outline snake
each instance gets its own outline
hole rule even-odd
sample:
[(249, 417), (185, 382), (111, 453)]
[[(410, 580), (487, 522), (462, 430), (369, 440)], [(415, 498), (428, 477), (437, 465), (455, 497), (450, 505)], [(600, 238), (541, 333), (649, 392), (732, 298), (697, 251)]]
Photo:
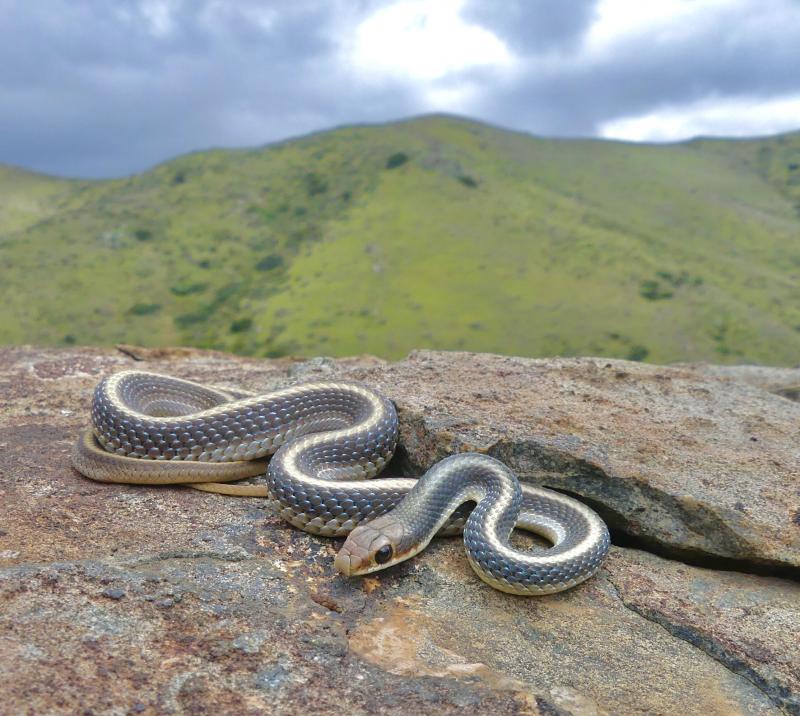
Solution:
[[(484, 452), (455, 453), (437, 462), (419, 478), (393, 477), (375, 479), (392, 457), (398, 442), (399, 420), (394, 403), (378, 391), (357, 381), (339, 380), (300, 383), (261, 394), (218, 388), (155, 373), (128, 370), (105, 376), (94, 389), (90, 428), (76, 441), (71, 463), (84, 476), (104, 482), (143, 484), (184, 484), (204, 491), (271, 498), (283, 520), (311, 534), (346, 538), (334, 559), (334, 568), (347, 577), (369, 574), (407, 560), (425, 549), (435, 536), (462, 533), (469, 564), (483, 581), (500, 591), (521, 595), (544, 595), (566, 590), (591, 577), (600, 567), (610, 547), (609, 530), (596, 512), (576, 498), (519, 480), (509, 467)], [(515, 527), (543, 536), (549, 546), (518, 550), (510, 540)], [(228, 484), (258, 475), (267, 477), (261, 484)]]

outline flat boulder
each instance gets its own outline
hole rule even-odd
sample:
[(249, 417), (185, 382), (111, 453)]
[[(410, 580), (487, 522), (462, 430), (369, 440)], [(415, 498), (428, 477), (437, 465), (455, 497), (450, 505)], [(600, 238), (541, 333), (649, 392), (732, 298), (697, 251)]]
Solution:
[[(196, 350), (154, 350), (125, 346), (124, 350), (0, 348), (0, 702), (9, 713), (372, 713), (616, 714), (621, 713), (800, 714), (800, 585), (797, 581), (800, 405), (745, 381), (684, 366), (664, 367), (601, 359), (534, 360), (458, 353), (418, 352), (395, 364), (372, 358), (264, 361)], [(616, 545), (597, 575), (573, 590), (546, 597), (513, 597), (489, 588), (469, 568), (460, 539), (437, 540), (423, 555), (364, 579), (345, 579), (332, 568), (339, 542), (306, 534), (283, 523), (266, 499), (225, 497), (182, 488), (100, 484), (81, 477), (68, 465), (72, 443), (87, 424), (92, 388), (103, 375), (130, 367), (160, 372), (215, 385), (266, 391), (299, 380), (344, 377), (365, 381), (395, 400), (401, 420), (401, 447), (389, 471), (416, 475), (444, 455), (463, 450), (487, 451), (510, 464), (523, 478), (576, 494), (599, 509), (612, 526)]]

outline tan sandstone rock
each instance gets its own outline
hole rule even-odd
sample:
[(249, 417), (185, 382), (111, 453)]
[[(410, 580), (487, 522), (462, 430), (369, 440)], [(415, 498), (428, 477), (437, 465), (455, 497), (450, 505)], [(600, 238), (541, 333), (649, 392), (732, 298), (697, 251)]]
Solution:
[(540, 360), (423, 352), (393, 365), (373, 358), (260, 361), (201, 351), (151, 351), (127, 347), (126, 351), (0, 349), (0, 709), (13, 713), (240, 713), (747, 714), (800, 713), (800, 661), (796, 640), (800, 619), (800, 586), (794, 580), (697, 567), (630, 548), (615, 547), (600, 574), (572, 591), (543, 598), (512, 597), (488, 588), (469, 568), (459, 539), (437, 541), (426, 553), (392, 570), (361, 580), (344, 580), (331, 566), (338, 543), (297, 532), (272, 514), (267, 500), (227, 498), (186, 489), (104, 485), (85, 480), (69, 467), (70, 446), (87, 419), (92, 387), (106, 373), (135, 366), (213, 384), (264, 390), (312, 377), (344, 375), (375, 385), (395, 400), (401, 416), (401, 452), (390, 468), (414, 474), (449, 452), (478, 448), (502, 458), (526, 478), (587, 496), (611, 521), (621, 542), (654, 547), (711, 566), (735, 567), (796, 577), (799, 538), (800, 405), (739, 380), (683, 367), (669, 368), (598, 359)]

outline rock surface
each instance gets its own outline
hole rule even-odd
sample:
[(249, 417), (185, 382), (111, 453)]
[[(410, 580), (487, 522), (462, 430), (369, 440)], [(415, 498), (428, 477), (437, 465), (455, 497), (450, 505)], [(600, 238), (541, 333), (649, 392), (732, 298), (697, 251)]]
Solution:
[[(599, 359), (532, 360), (494, 356), (421, 352), (393, 365), (373, 358), (261, 361), (199, 351), (156, 351), (127, 347), (123, 351), (0, 349), (0, 672), (0, 702), (9, 713), (378, 713), (619, 714), (623, 713), (800, 714), (800, 586), (796, 581), (800, 559), (800, 404), (769, 392), (773, 386), (695, 366), (662, 367)], [(272, 514), (268, 500), (228, 498), (186, 489), (104, 485), (85, 480), (69, 468), (70, 446), (87, 419), (92, 387), (106, 373), (135, 366), (213, 384), (263, 390), (312, 377), (345, 375), (377, 386), (396, 401), (401, 419), (401, 449), (390, 469), (415, 474), (446, 454), (473, 448), (507, 461), (522, 477), (584, 496), (610, 520), (618, 543), (599, 575), (571, 591), (545, 598), (517, 598), (494, 591), (472, 574), (458, 539), (438, 541), (423, 555), (375, 577), (346, 581), (331, 568), (338, 543), (294, 530)], [(630, 547), (654, 548), (673, 560)]]
[(682, 364), (683, 367), (708, 375), (730, 380), (744, 382), (795, 401), (800, 401), (800, 367), (788, 368), (751, 365), (718, 365), (697, 363), (699, 364)]

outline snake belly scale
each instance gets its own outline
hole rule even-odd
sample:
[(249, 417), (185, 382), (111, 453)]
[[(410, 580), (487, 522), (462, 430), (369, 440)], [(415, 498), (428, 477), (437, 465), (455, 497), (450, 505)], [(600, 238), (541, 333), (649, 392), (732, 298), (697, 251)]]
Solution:
[[(104, 378), (93, 392), (92, 429), (78, 441), (73, 452), (73, 466), (89, 478), (109, 482), (148, 484), (183, 484), (213, 492), (270, 497), (278, 502), (281, 517), (297, 527), (317, 535), (348, 537), (335, 559), (335, 567), (345, 575), (366, 574), (389, 566), (421, 552), (435, 535), (463, 532), (469, 562), (480, 578), (495, 588), (515, 594), (547, 594), (570, 588), (596, 573), (609, 549), (609, 533), (600, 516), (581, 502), (550, 490), (520, 483), (508, 467), (490, 456), (476, 453), (457, 454), (438, 462), (421, 479), (391, 478), (372, 480), (391, 458), (397, 444), (398, 418), (392, 402), (376, 391), (359, 383), (343, 381), (305, 383), (260, 395), (216, 389), (185, 380), (138, 371), (126, 371)], [(552, 547), (523, 551), (511, 546), (509, 539), (514, 527), (538, 533), (552, 543)], [(266, 486), (224, 484), (266, 472)]]

